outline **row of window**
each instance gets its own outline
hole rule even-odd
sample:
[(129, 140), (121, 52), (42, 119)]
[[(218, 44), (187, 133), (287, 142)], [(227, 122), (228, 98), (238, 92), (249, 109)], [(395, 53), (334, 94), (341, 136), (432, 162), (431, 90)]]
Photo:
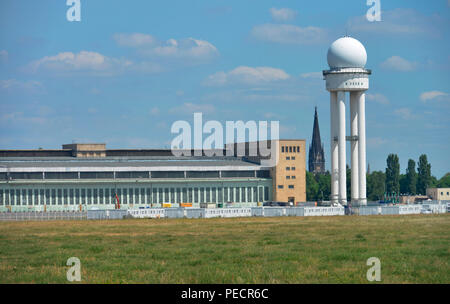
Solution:
[(282, 146), (281, 148), (281, 152), (284, 153), (299, 153), (300, 151), (300, 146)]
[(286, 160), (295, 160), (295, 156), (286, 156)]
[[(284, 185), (278, 185), (278, 189), (284, 189)], [(290, 189), (294, 189), (294, 185), (288, 185), (289, 190)]]
[(286, 179), (296, 179), (296, 176), (286, 176)]
[(287, 172), (288, 171), (292, 170), (293, 171), (297, 170), (296, 169), (295, 167), (286, 167)]
[(190, 203), (217, 202), (260, 202), (269, 200), (269, 187), (257, 186), (247, 187), (179, 187), (175, 188), (169, 187), (145, 188), (85, 188), (55, 189), (10, 189), (8, 190), (0, 189), (0, 205), (24, 206), (29, 205), (72, 205), (85, 204), (89, 205), (96, 204), (116, 204), (116, 194), (121, 204), (138, 204), (161, 203), (168, 202), (177, 203), (186, 202)]
[(137, 179), (144, 178), (186, 178), (199, 178), (219, 178), (220, 176), (223, 178), (255, 177), (260, 178), (270, 178), (270, 172), (266, 170), (262, 171), (254, 171), (250, 170), (246, 171), (235, 171), (209, 171), (154, 171), (150, 173), (149, 171), (128, 171), (106, 172), (12, 172), (8, 174), (5, 172), (0, 172), (0, 179), (26, 179), (108, 179), (137, 178)]

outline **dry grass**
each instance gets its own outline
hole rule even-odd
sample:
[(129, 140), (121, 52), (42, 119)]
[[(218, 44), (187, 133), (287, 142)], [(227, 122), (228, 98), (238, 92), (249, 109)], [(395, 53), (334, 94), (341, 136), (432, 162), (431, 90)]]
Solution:
[(382, 283), (450, 283), (449, 246), (450, 215), (313, 217), (244, 218), (228, 219), (179, 219), (92, 221), (10, 222), (0, 224), (0, 283), (66, 283), (66, 262), (69, 257), (76, 256), (81, 260), (82, 282), (87, 283), (366, 283), (366, 260), (373, 256), (381, 259)]

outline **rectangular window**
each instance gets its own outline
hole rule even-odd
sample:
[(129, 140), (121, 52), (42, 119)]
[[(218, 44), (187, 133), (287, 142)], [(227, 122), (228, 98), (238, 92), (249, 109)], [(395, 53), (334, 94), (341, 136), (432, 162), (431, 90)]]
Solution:
[(212, 202), (211, 197), (211, 188), (207, 187), (206, 190), (206, 202), (208, 203)]
[(194, 202), (193, 197), (193, 188), (188, 188), (188, 201), (186, 201), (190, 203)]
[(129, 200), (128, 199), (128, 192), (126, 188), (123, 189), (123, 194), (122, 203), (124, 204), (128, 204)]
[(57, 204), (59, 205), (62, 205), (63, 197), (62, 193), (62, 189), (57, 189), (57, 202), (58, 200)]
[(140, 202), (138, 203), (142, 204), (146, 204), (147, 202), (147, 201), (145, 197), (145, 188), (141, 188), (141, 193)]
[(134, 203), (133, 194), (133, 188), (129, 188), (129, 197), (128, 202), (129, 204), (133, 204)]
[(200, 190), (200, 195), (199, 193), (200, 197), (200, 203), (204, 203), (205, 201), (205, 188), (201, 187)]
[(92, 189), (87, 189), (87, 204), (90, 205), (92, 204)]
[(28, 205), (33, 205), (33, 194), (32, 189), (29, 189), (28, 192)]
[(286, 176), (286, 179), (290, 179), (290, 176)]
[(246, 189), (245, 187), (241, 187), (241, 202), (246, 202), (246, 195), (245, 191), (246, 193)]
[(295, 179), (296, 179), (296, 176), (293, 176), (290, 178)]
[(187, 188), (182, 188), (182, 190), (183, 196), (182, 194), (181, 202), (191, 202), (188, 200), (187, 193)]
[(264, 201), (263, 200), (263, 187), (259, 187), (259, 191), (258, 202)]
[(38, 204), (43, 205), (46, 203), (45, 196), (44, 196), (45, 194), (45, 190), (43, 189), (41, 189), (39, 190), (40, 194), (39, 196), (39, 200)]
[(291, 171), (292, 169), (293, 171), (297, 169), (295, 167), (291, 167)]
[(157, 199), (158, 199), (157, 194), (157, 188), (153, 188), (153, 190), (152, 203), (156, 203), (158, 202)]
[(139, 197), (139, 190), (140, 189), (136, 188), (134, 190), (134, 203), (136, 204), (140, 204)]
[(147, 204), (152, 203), (151, 192), (151, 188), (147, 188), (146, 190), (147, 196), (146, 201), (145, 203)]
[(70, 189), (69, 192), (69, 201), (70, 205), (73, 205), (74, 203), (74, 189)]
[(94, 204), (98, 204), (98, 189), (96, 188), (94, 189), (93, 190)]
[(284, 146), (280, 147), (282, 148), (282, 153), (286, 152), (285, 151), (285, 147)]
[(5, 190), (5, 205), (10, 205), (10, 192), (9, 190)]
[(85, 205), (86, 203), (86, 189), (81, 189), (81, 204)]
[(247, 187), (247, 200), (245, 201), (250, 202), (252, 201), (252, 192), (251, 188), (252, 189), (251, 187)]
[(170, 198), (169, 200), (169, 188), (165, 188), (164, 191), (164, 201), (162, 202), (169, 202)]
[(289, 146), (289, 152), (292, 153), (292, 146)]
[(291, 159), (294, 160), (295, 160), (295, 156), (292, 156)]
[(80, 189), (75, 189), (75, 200), (74, 204), (79, 204), (80, 200)]
[(299, 154), (300, 150), (300, 147), (298, 145), (297, 147), (297, 151)]
[(294, 189), (294, 185), (289, 185), (288, 188), (290, 189)]
[(218, 201), (219, 203), (223, 203), (223, 189), (224, 188), (220, 187), (218, 189)]
[(99, 190), (99, 204), (104, 204), (105, 200), (104, 194), (104, 190), (105, 189), (101, 188)]
[(3, 196), (4, 192), (3, 189), (0, 189), (0, 205), (4, 205), (4, 201)]
[(253, 200), (251, 201), (256, 202), (257, 202), (257, 194), (258, 196), (257, 191), (257, 187), (253, 187)]
[(286, 167), (286, 170), (289, 171), (290, 169), (290, 167)]
[(194, 200), (196, 204), (197, 202), (198, 204), (199, 200), (198, 188), (194, 188)]
[(291, 158), (288, 156), (287, 155), (286, 160), (290, 160)]
[(264, 200), (267, 201), (269, 200), (269, 189), (268, 187), (264, 187)]
[(52, 189), (51, 192), (51, 205), (56, 205), (56, 189)]
[(284, 187), (284, 185), (278, 185), (278, 189), (283, 189)]
[(22, 191), (22, 203), (23, 205), (27, 205), (27, 198), (26, 191), (24, 188)]

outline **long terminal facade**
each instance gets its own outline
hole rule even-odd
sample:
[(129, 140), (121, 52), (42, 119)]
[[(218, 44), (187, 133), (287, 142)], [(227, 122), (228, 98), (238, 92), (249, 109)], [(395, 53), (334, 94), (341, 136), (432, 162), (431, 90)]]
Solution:
[[(277, 140), (276, 157), (281, 160), (273, 165), (267, 165), (260, 157), (208, 156), (189, 156), (175, 157), (170, 150), (157, 149), (149, 150), (126, 149), (108, 150), (104, 144), (76, 144), (64, 145), (62, 150), (0, 150), (0, 212), (33, 211), (73, 211), (93, 209), (113, 209), (118, 207), (117, 201), (122, 209), (145, 207), (160, 207), (169, 202), (172, 206), (179, 206), (183, 203), (190, 203), (194, 207), (199, 207), (204, 203), (237, 207), (252, 206), (275, 200), (296, 203), (306, 201), (305, 182), (305, 140)], [(294, 179), (287, 179), (279, 173), (284, 172), (288, 166)], [(287, 162), (286, 155), (291, 159)]]

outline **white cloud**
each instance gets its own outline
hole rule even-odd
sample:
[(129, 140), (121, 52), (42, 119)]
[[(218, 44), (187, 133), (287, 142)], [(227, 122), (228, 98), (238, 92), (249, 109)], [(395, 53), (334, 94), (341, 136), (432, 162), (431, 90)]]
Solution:
[(132, 65), (131, 61), (123, 59), (119, 59), (108, 57), (96, 52), (84, 51), (80, 51), (79, 53), (65, 52), (59, 53), (54, 56), (46, 56), (38, 60), (32, 62), (28, 67), (31, 72), (36, 72), (40, 70), (44, 70), (64, 73), (67, 72), (73, 72), (80, 71), (93, 72), (98, 75), (106, 75), (118, 72), (119, 71)]
[(7, 51), (5, 50), (0, 50), (0, 63), (7, 62), (8, 60), (9, 55)]
[(429, 91), (421, 94), (420, 97), (421, 101), (425, 102), (428, 100), (438, 99), (438, 98), (442, 97), (446, 97), (450, 94), (444, 92), (438, 91)]
[(396, 9), (382, 12), (381, 16), (382, 20), (381, 22), (368, 22), (365, 15), (356, 17), (349, 20), (347, 24), (348, 30), (352, 33), (365, 33), (376, 34), (411, 35), (425, 35), (435, 37), (439, 37), (444, 20), (437, 15), (427, 16), (413, 9), (398, 8)]
[(251, 85), (268, 83), (276, 81), (280, 81), (288, 79), (290, 76), (286, 72), (281, 69), (274, 68), (270, 67), (256, 67), (240, 66), (228, 72), (221, 71), (209, 76), (204, 83), (205, 85), (214, 86), (220, 86), (232, 84), (246, 84)]
[(10, 90), (14, 89), (23, 90), (28, 90), (41, 89), (42, 87), (42, 83), (38, 81), (34, 81), (30, 80), (31, 81), (22, 81), (14, 79), (8, 79), (6, 80), (0, 80), (0, 89), (5, 90)]
[(392, 56), (381, 63), (381, 67), (387, 69), (388, 69), (405, 72), (412, 71), (416, 69), (417, 63), (413, 62), (411, 62), (399, 56)]
[(287, 8), (281, 8), (279, 9), (275, 8), (271, 8), (270, 11), (271, 15), (273, 20), (278, 21), (289, 21), (295, 19), (297, 12), (291, 9)]
[(378, 93), (372, 94), (368, 93), (367, 95), (366, 93), (366, 98), (370, 101), (374, 101), (380, 104), (385, 104), (385, 105), (390, 103), (388, 98), (382, 94)]
[(136, 33), (130, 34), (126, 34), (118, 33), (113, 36), (114, 39), (120, 46), (135, 47), (150, 46), (155, 44), (156, 43), (156, 39), (152, 36), (148, 34)]
[(48, 72), (60, 75), (71, 75), (75, 73), (83, 73), (95, 76), (111, 76), (130, 71), (142, 73), (156, 73), (165, 70), (162, 66), (157, 63), (145, 61), (140, 62), (136, 62), (123, 58), (115, 58), (106, 56), (96, 52), (86, 51), (80, 51), (79, 53), (65, 52), (59, 53), (54, 56), (46, 56), (40, 59), (33, 61), (24, 68), (25, 71), (33, 73), (42, 72)]
[(317, 27), (310, 26), (306, 27), (301, 27), (292, 25), (284, 24), (262, 24), (254, 27), (251, 31), (251, 35), (257, 39), (263, 41), (279, 43), (286, 44), (297, 44), (308, 45), (322, 43), (327, 42), (327, 34), (325, 30), (321, 28)]
[(387, 140), (380, 137), (375, 137), (373, 138), (368, 138), (367, 141), (367, 145), (370, 147), (374, 148), (381, 147), (387, 144), (388, 141)]
[(154, 107), (150, 110), (150, 114), (153, 115), (157, 115), (161, 112), (160, 111), (158, 107)]
[(415, 118), (415, 115), (413, 115), (411, 109), (407, 108), (400, 108), (396, 110), (395, 109), (394, 114), (405, 120), (409, 120)]
[(191, 37), (177, 40), (173, 38), (163, 42), (158, 40), (151, 35), (139, 33), (135, 33), (133, 34), (115, 34), (113, 37), (118, 44), (122, 46), (126, 46), (136, 48), (139, 53), (147, 56), (181, 59), (192, 59), (198, 61), (206, 61), (216, 57), (219, 53), (216, 47), (208, 41), (192, 38)]
[(209, 104), (197, 104), (191, 103), (187, 102), (189, 103), (184, 103), (183, 105), (179, 106), (169, 109), (169, 113), (174, 114), (188, 114), (190, 115), (195, 112), (200, 112), (204, 114), (210, 114), (214, 112), (215, 112), (215, 108), (213, 105)]
[(323, 76), (322, 72), (311, 72), (309, 73), (304, 73), (300, 75), (302, 78), (315, 79), (322, 79), (323, 77)]

